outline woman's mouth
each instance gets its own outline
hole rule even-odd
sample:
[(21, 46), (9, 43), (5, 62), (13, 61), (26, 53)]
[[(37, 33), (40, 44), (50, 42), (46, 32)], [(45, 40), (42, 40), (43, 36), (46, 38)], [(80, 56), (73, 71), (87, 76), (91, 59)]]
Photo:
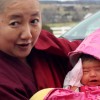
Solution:
[(30, 47), (31, 43), (24, 43), (22, 44), (17, 44), (18, 48), (23, 49), (28, 49)]
[(29, 43), (27, 44), (19, 44), (19, 46), (25, 47), (29, 45)]

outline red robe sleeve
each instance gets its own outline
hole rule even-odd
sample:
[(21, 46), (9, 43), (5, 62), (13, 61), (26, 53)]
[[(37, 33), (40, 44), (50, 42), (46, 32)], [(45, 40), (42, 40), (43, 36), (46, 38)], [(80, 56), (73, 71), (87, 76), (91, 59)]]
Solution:
[(57, 38), (52, 34), (48, 32), (43, 30), (41, 33), (39, 38), (35, 46), (35, 50), (32, 51), (32, 55), (34, 55), (31, 57), (35, 56), (34, 60), (31, 61), (31, 66), (33, 66), (33, 70), (37, 85), (38, 90), (45, 88), (49, 88), (62, 87), (63, 85), (63, 83), (65, 76), (69, 70), (71, 70), (72, 67), (71, 66), (69, 63), (68, 53), (76, 48), (80, 43), (80, 41), (76, 41), (70, 42), (67, 40), (63, 38)]
[(43, 30), (42, 30), (39, 38), (35, 46), (37, 49), (41, 50), (45, 50), (50, 53), (55, 54), (53, 55), (67, 56), (69, 52), (75, 50), (77, 46), (82, 42), (78, 40), (77, 41), (73, 41), (71, 42), (63, 38), (56, 38), (53, 34), (48, 32), (49, 31)]

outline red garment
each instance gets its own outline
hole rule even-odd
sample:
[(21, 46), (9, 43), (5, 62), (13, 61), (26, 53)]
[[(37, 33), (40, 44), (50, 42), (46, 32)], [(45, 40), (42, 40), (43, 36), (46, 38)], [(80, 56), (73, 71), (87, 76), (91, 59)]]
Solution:
[(88, 99), (85, 97), (85, 93), (83, 92), (76, 92), (69, 89), (57, 88), (52, 90), (44, 97), (44, 99), (42, 100), (91, 100), (93, 99)]
[(63, 83), (63, 81), (67, 72), (71, 69), (71, 66), (69, 66), (68, 55), (67, 57), (68, 52), (72, 51), (73, 50), (78, 46), (80, 42), (69, 42), (66, 40), (62, 39), (58, 39), (51, 34), (51, 33), (44, 31), (42, 31), (38, 40), (35, 46), (30, 54), (27, 58), (28, 62), (30, 65), (30, 67), (21, 62), (16, 58), (10, 56), (2, 52), (0, 52), (0, 100), (29, 100), (30, 97), (36, 92), (41, 89), (51, 87), (62, 87)]

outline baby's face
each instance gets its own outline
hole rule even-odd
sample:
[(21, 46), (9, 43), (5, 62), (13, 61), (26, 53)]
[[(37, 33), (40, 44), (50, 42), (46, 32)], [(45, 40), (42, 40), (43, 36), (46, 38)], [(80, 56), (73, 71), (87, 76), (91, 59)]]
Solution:
[(96, 86), (100, 85), (100, 61), (99, 60), (96, 60), (92, 61), (84, 61), (83, 64), (83, 76), (81, 80), (81, 83), (84, 85), (92, 86)]

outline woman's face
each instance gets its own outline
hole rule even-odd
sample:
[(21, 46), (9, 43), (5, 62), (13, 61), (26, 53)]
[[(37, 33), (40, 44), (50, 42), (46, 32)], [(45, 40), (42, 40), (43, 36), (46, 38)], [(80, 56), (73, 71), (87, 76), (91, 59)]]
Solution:
[(83, 64), (83, 76), (81, 82), (83, 85), (94, 86), (99, 86), (100, 84), (100, 61), (98, 60), (93, 60), (91, 61), (84, 61)]
[(35, 44), (38, 38), (41, 31), (41, 18), (39, 4), (38, 0), (10, 0), (11, 2), (7, 5), (2, 13), (0, 13), (0, 50), (12, 56), (20, 58), (24, 58), (28, 55)]

